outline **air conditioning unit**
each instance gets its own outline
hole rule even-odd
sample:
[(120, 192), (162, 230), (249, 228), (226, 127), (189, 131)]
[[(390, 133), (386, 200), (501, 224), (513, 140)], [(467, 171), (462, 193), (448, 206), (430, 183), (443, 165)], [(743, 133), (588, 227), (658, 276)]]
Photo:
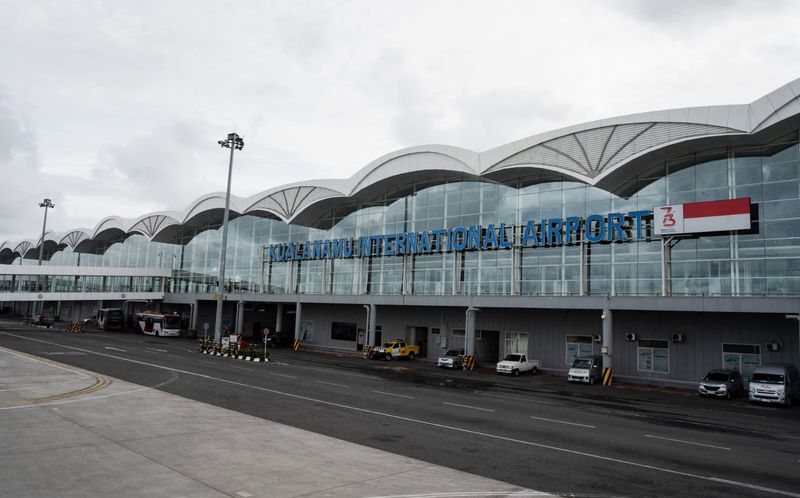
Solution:
[(776, 352), (781, 350), (782, 348), (782, 342), (777, 340), (772, 340), (766, 344), (766, 350), (772, 352)]
[(628, 332), (625, 337), (627, 341), (635, 341), (637, 338), (637, 334), (632, 332)]
[(600, 334), (594, 334), (593, 337), (594, 342), (602, 342), (602, 335)]
[(683, 333), (674, 333), (671, 340), (676, 343), (683, 342), (685, 341), (685, 337)]

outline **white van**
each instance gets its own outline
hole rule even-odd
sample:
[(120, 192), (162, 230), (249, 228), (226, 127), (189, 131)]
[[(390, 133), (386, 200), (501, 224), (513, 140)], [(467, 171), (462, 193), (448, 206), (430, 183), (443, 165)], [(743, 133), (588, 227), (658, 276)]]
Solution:
[(789, 407), (795, 401), (800, 401), (800, 375), (797, 368), (791, 364), (772, 364), (756, 368), (753, 372), (749, 385), (749, 402), (778, 403)]

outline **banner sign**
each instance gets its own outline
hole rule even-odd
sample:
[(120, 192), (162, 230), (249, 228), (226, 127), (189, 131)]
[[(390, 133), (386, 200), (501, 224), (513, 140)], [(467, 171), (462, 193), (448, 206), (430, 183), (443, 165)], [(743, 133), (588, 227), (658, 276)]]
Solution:
[[(284, 243), (267, 246), (267, 260), (276, 262), (299, 260), (333, 259), (372, 256), (388, 256), (410, 254), (416, 255), (471, 250), (493, 250), (510, 248), (514, 245), (526, 247), (570, 245), (582, 241), (590, 243), (621, 241), (644, 238), (643, 229), (644, 219), (654, 214), (650, 209), (624, 213), (612, 212), (605, 215), (593, 214), (586, 217), (549, 218), (538, 221), (529, 219), (525, 225), (507, 227), (505, 223), (482, 225), (458, 226), (451, 228), (417, 232), (405, 232), (347, 238)], [(518, 235), (519, 244), (514, 244), (514, 237), (508, 238), (509, 227)]]
[(654, 208), (654, 235), (686, 234), (729, 231), (736, 230), (746, 230), (751, 228), (750, 198), (735, 199), (660, 206)]

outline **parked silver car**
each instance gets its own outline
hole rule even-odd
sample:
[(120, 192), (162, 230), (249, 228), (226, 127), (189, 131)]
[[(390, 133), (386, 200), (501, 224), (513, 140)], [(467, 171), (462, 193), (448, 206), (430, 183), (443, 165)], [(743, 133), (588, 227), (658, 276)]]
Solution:
[(602, 365), (603, 359), (602, 355), (593, 355), (589, 356), (582, 356), (576, 357), (571, 367), (568, 372), (568, 382), (583, 382), (593, 385), (598, 382), (602, 381)]
[(437, 366), (441, 368), (446, 368), (459, 369), (463, 368), (463, 360), (464, 350), (459, 350), (453, 349), (447, 351), (443, 356), (439, 357), (437, 362)]
[(743, 378), (740, 372), (736, 370), (722, 369), (715, 369), (708, 372), (703, 378), (698, 387), (698, 394), (701, 396), (710, 396), (723, 397), (729, 399), (732, 397), (744, 395), (744, 383)]

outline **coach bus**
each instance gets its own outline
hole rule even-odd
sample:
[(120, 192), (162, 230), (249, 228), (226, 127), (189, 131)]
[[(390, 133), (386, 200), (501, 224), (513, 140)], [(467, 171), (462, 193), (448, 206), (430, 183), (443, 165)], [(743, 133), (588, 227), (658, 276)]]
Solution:
[(155, 311), (145, 311), (134, 314), (134, 322), (138, 331), (148, 335), (163, 336), (179, 336), (181, 329), (181, 317), (177, 314), (167, 314)]
[(105, 330), (122, 330), (124, 327), (124, 322), (122, 310), (118, 308), (104, 308), (97, 311), (97, 324), (100, 329)]

